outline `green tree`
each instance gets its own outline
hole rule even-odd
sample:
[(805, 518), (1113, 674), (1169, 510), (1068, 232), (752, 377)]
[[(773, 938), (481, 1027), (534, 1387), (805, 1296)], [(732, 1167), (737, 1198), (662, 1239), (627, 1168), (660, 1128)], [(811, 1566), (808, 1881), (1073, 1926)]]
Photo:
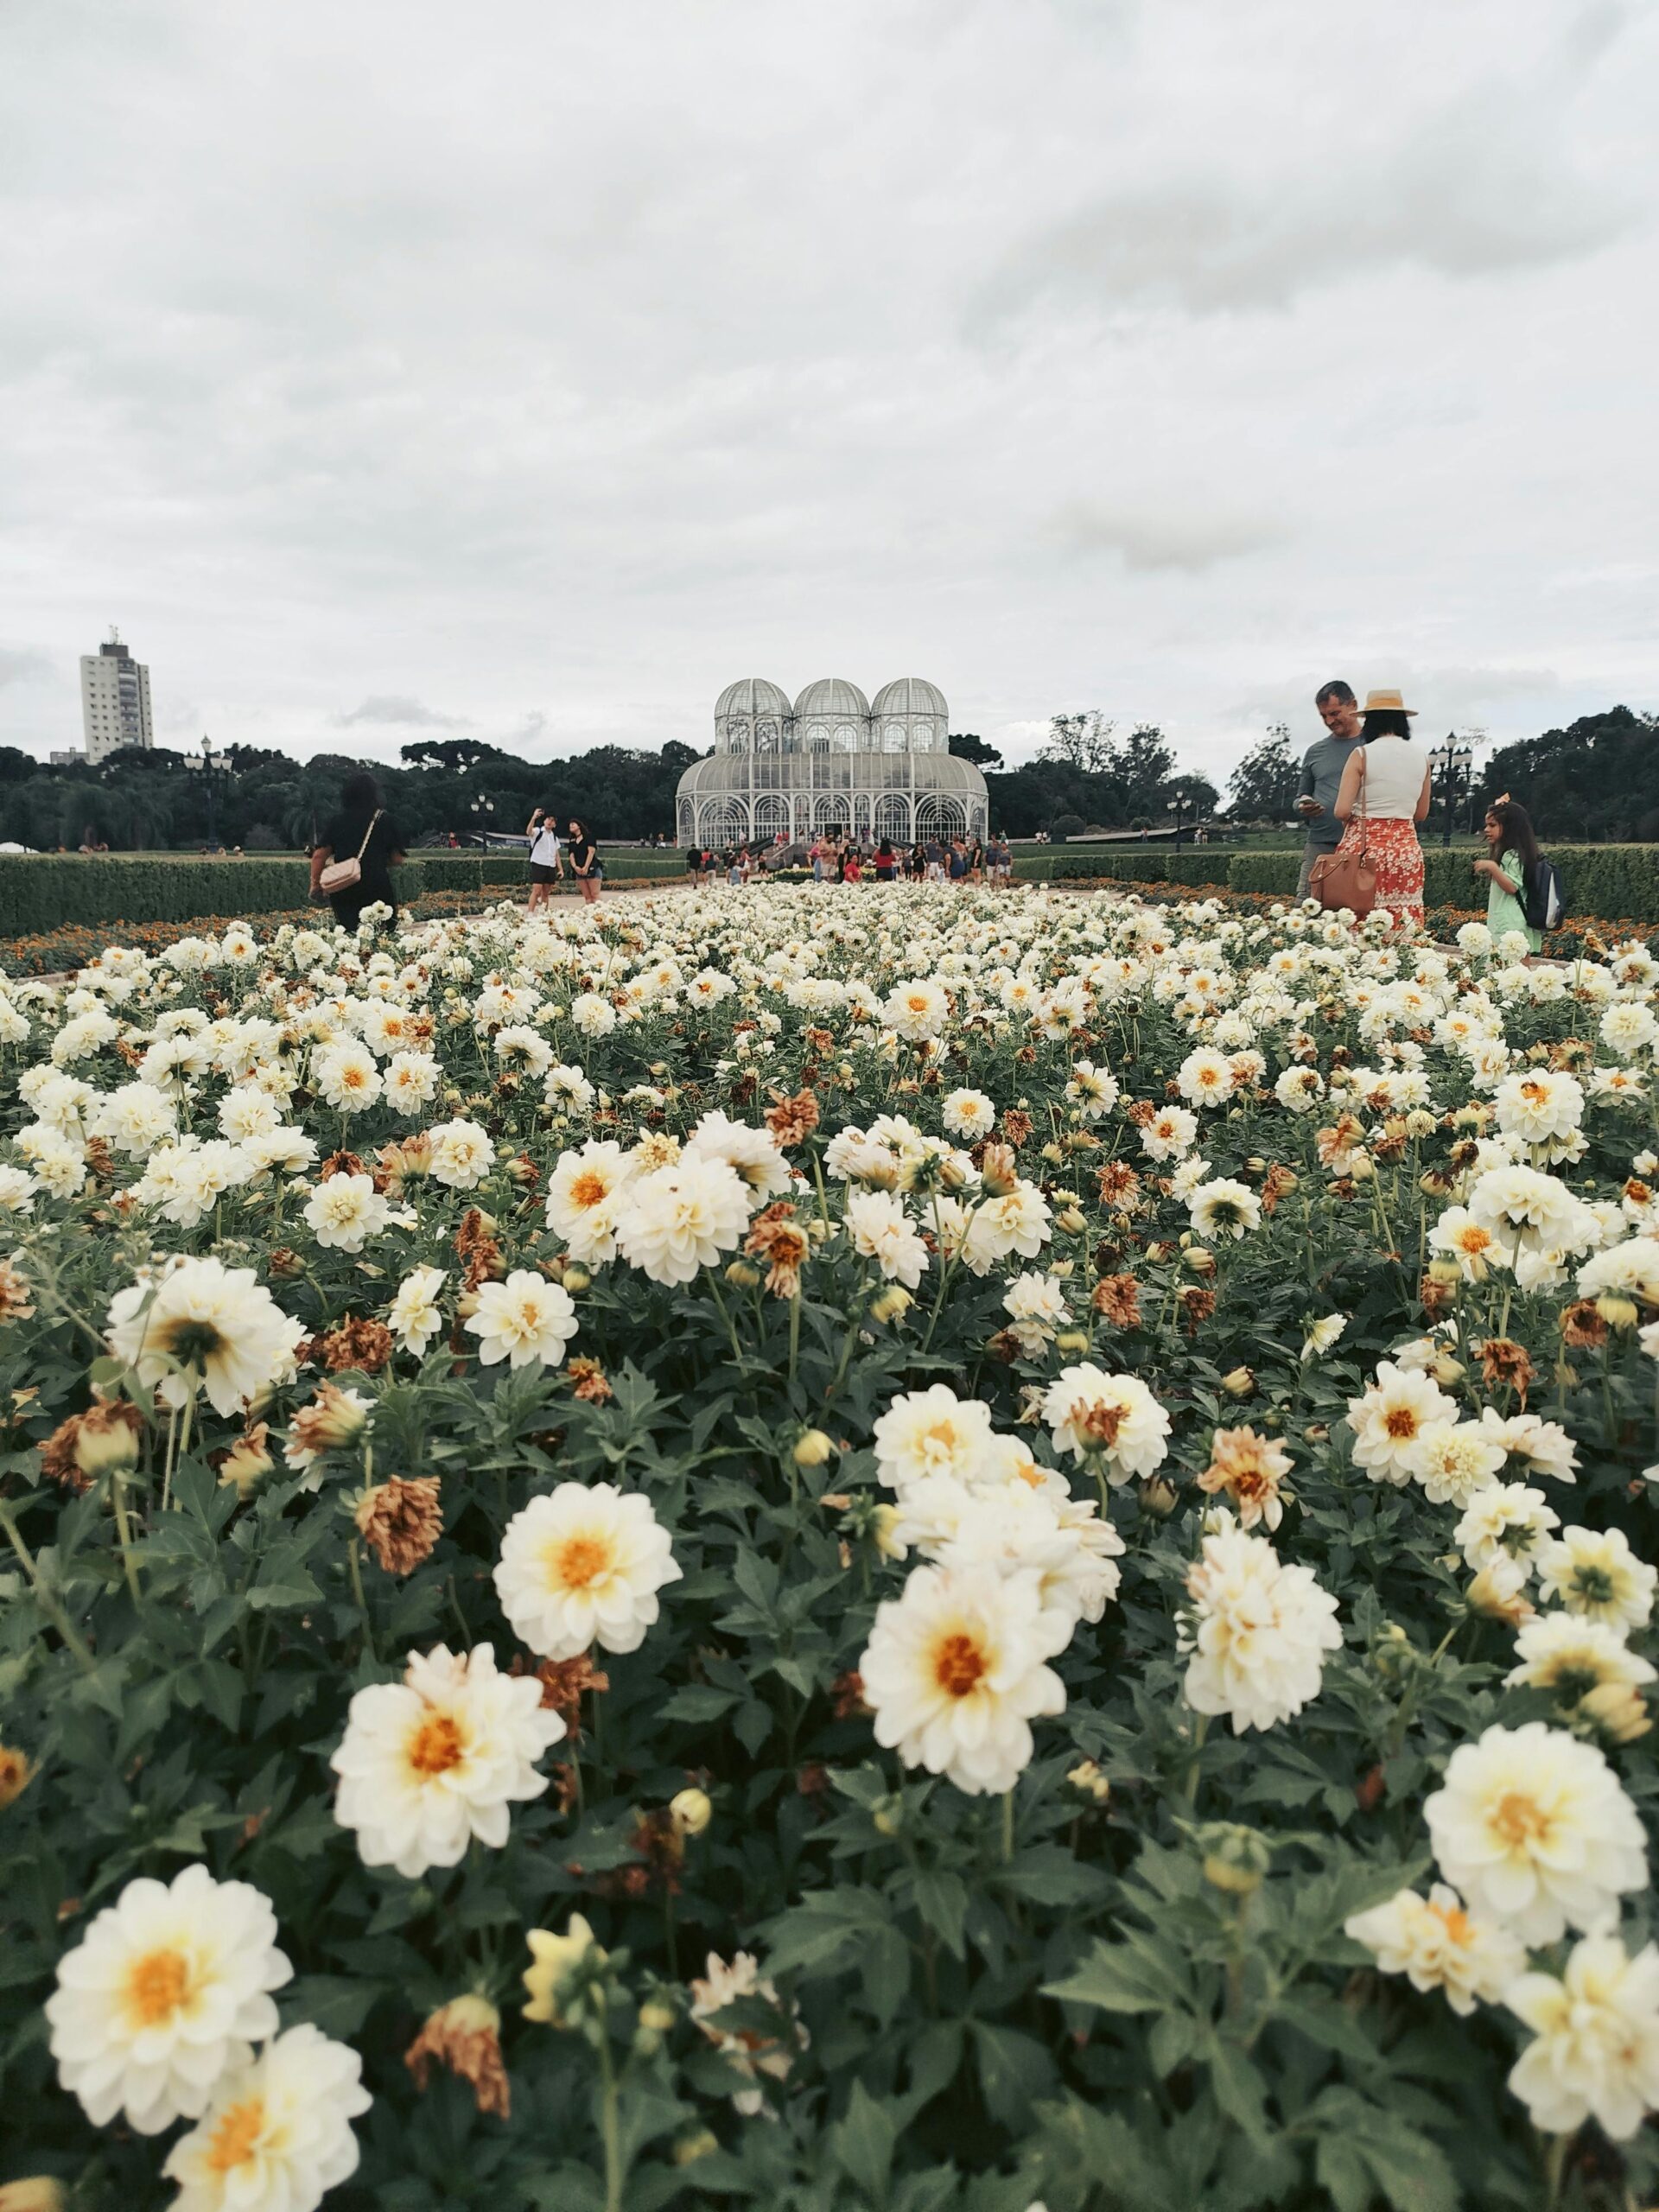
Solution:
[(1239, 762), (1229, 779), (1230, 799), (1228, 810), (1234, 819), (1282, 822), (1292, 815), (1300, 766), (1292, 756), (1288, 726), (1274, 723)]
[(1090, 776), (1112, 772), (1116, 763), (1115, 724), (1098, 709), (1054, 715), (1051, 717), (1049, 734), (1043, 748), (1043, 757)]
[(952, 755), (964, 759), (981, 766), (1001, 768), (1004, 758), (1000, 751), (973, 733), (950, 733), (948, 739), (948, 749)]

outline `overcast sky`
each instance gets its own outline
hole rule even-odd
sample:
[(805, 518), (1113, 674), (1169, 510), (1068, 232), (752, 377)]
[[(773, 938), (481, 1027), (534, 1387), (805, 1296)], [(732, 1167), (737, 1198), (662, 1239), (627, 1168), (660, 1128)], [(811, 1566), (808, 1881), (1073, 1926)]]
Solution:
[(964, 728), (1027, 755), (1057, 709), (1160, 721), (1186, 763), (1219, 776), (1268, 721), (1315, 735), (1311, 691), (1327, 675), (1407, 687), (1429, 734), (1477, 722), (1509, 739), (1615, 702), (1659, 709), (1659, 8), (1606, 0), (0, 0), (0, 741), (38, 751), (80, 741), (77, 661), (115, 622), (150, 669), (159, 742), (249, 742), (389, 759), (423, 731), (470, 732), (544, 759), (599, 741), (710, 743), (714, 696), (734, 676), (932, 678)]

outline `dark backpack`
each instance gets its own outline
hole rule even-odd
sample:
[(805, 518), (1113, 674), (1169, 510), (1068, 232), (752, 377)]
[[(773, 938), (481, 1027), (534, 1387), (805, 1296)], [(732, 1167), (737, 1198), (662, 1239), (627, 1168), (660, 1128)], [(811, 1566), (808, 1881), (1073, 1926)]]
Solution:
[(1528, 865), (1524, 872), (1521, 904), (1529, 926), (1541, 932), (1556, 928), (1567, 915), (1564, 890), (1558, 871), (1551, 861), (1541, 856)]

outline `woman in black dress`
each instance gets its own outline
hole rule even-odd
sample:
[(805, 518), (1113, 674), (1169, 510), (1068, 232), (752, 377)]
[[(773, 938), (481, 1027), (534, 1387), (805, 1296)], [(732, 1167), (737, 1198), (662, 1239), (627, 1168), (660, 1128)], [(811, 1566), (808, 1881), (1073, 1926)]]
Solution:
[(397, 900), (389, 869), (404, 858), (397, 826), (383, 807), (375, 779), (362, 770), (349, 776), (342, 786), (340, 807), (323, 830), (322, 839), (311, 854), (311, 889), (316, 894), (323, 870), (334, 861), (359, 857), (360, 874), (358, 881), (331, 895), (328, 900), (337, 922), (347, 930), (357, 930), (364, 906), (378, 902), (391, 906), (396, 918)]

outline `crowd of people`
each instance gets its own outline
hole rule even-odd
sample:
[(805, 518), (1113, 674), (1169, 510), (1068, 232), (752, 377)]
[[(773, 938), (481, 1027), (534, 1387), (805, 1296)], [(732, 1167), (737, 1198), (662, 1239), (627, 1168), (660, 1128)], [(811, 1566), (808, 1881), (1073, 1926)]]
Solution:
[[(849, 883), (901, 880), (1007, 886), (1013, 877), (1013, 850), (1006, 836), (922, 838), (911, 845), (823, 831), (806, 848), (805, 861), (815, 882)], [(776, 869), (788, 849), (788, 840), (779, 835), (770, 859), (747, 842), (716, 848), (695, 844), (685, 852), (687, 878), (698, 886), (718, 881), (737, 886)]]
[[(1306, 751), (1294, 808), (1306, 831), (1297, 894), (1333, 909), (1387, 908), (1402, 926), (1424, 921), (1424, 862), (1417, 830), (1432, 804), (1432, 766), (1411, 734), (1415, 714), (1398, 690), (1373, 689), (1362, 705), (1351, 684), (1335, 678), (1319, 688), (1314, 702), (1325, 731)], [(910, 845), (824, 830), (798, 854), (781, 834), (769, 852), (748, 842), (686, 849), (686, 875), (694, 885), (743, 883), (804, 861), (816, 883), (922, 882), (1005, 887), (1013, 880), (1013, 853), (1006, 835), (925, 837)], [(353, 929), (371, 902), (397, 909), (391, 869), (404, 857), (401, 838), (371, 774), (360, 772), (346, 779), (339, 807), (312, 854), (312, 896), (330, 905), (338, 920)], [(1471, 863), (1474, 877), (1485, 885), (1487, 921), (1495, 936), (1520, 933), (1535, 956), (1560, 899), (1559, 879), (1541, 855), (1527, 810), (1504, 793), (1488, 805), (1484, 822), (1488, 851)], [(585, 901), (598, 900), (605, 871), (597, 844), (581, 817), (550, 805), (536, 808), (526, 826), (531, 912), (545, 903), (569, 874)]]

